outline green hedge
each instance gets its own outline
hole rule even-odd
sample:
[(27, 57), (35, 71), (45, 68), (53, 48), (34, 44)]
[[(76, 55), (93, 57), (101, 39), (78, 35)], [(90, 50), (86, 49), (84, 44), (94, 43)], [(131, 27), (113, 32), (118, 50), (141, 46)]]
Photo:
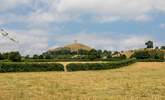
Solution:
[(93, 70), (97, 70), (112, 69), (118, 68), (132, 64), (136, 62), (136, 59), (132, 58), (134, 59), (131, 59), (120, 61), (105, 63), (74, 63), (68, 64), (66, 67), (68, 72), (69, 71), (80, 71)]
[(53, 71), (64, 71), (64, 66), (62, 64), (54, 63), (30, 63), (14, 62), (3, 62), (5, 63), (0, 63), (0, 71), (1, 73), (10, 72), (38, 72)]
[(165, 60), (161, 59), (139, 59), (136, 61), (143, 62), (165, 62)]

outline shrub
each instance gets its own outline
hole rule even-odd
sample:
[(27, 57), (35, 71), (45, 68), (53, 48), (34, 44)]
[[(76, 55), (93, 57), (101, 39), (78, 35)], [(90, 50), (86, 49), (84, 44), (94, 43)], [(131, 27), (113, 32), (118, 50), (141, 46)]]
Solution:
[(139, 60), (148, 59), (152, 59), (155, 60), (153, 59), (158, 60), (164, 60), (164, 52), (160, 51), (162, 50), (158, 50), (154, 49), (156, 50), (148, 50), (136, 51), (131, 57), (131, 58), (135, 58)]
[(105, 63), (75, 63), (77, 64), (73, 63), (69, 64), (66, 66), (68, 72), (69, 71), (79, 71), (94, 70), (99, 70), (108, 69), (112, 69), (121, 67), (126, 66), (128, 65), (136, 62), (136, 59), (130, 59), (126, 60), (120, 61)]
[(140, 59), (136, 61), (143, 62), (164, 62), (164, 60), (158, 59)]
[(3, 54), (0, 53), (0, 60), (4, 60), (4, 58)]
[(21, 60), (21, 56), (19, 52), (10, 52), (9, 56), (9, 60), (13, 61), (14, 62), (20, 62)]
[(0, 72), (36, 72), (51, 71), (64, 71), (64, 66), (62, 64), (54, 63), (26, 63), (18, 62), (20, 63), (16, 62), (18, 63), (14, 62), (3, 62), (1, 63), (0, 64)]

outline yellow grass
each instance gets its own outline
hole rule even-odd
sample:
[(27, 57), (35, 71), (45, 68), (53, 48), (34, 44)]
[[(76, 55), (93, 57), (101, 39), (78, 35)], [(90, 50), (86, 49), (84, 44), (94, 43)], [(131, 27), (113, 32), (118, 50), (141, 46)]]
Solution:
[(165, 100), (165, 63), (137, 63), (130, 66), (124, 68), (112, 70), (95, 71), (79, 72), (58, 72), (26, 73), (0, 73), (0, 100)]

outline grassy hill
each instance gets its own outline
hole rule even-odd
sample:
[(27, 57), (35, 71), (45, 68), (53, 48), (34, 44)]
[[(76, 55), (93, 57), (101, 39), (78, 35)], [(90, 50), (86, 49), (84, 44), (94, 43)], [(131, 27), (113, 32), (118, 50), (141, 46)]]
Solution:
[(91, 51), (89, 50), (94, 49), (86, 45), (79, 43), (74, 43), (72, 44), (66, 45), (62, 47), (59, 47), (54, 49), (48, 50), (51, 51), (56, 51), (64, 49), (68, 49), (72, 51), (84, 50)]
[(165, 98), (165, 71), (165, 63), (142, 63), (140, 62), (124, 68), (111, 70), (94, 71), (78, 72), (71, 72), (67, 73), (63, 72), (53, 72), (33, 73), (0, 73), (0, 100), (164, 100)]
[(79, 43), (76, 43), (72, 44), (64, 46), (64, 47), (69, 48), (73, 51), (76, 51), (81, 49), (86, 50), (88, 51), (92, 49), (92, 48), (86, 45)]

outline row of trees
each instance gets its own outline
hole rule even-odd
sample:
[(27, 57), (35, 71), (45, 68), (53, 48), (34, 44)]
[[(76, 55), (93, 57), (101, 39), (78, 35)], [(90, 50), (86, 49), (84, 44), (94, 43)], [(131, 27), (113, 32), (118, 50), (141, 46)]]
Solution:
[[(152, 41), (148, 41), (145, 43), (146, 47), (147, 48), (154, 48), (154, 42)], [(159, 47), (155, 47), (155, 49), (158, 49), (165, 50), (165, 46), (161, 46), (159, 49)]]
[[(31, 57), (28, 55), (24, 57), (21, 56), (19, 52), (14, 52), (0, 53), (0, 60), (6, 60), (17, 61), (21, 61), (22, 57), (24, 61), (24, 59), (64, 59), (62, 60), (69, 59), (74, 59), (78, 60), (82, 59), (89, 60), (96, 60), (94, 59), (103, 60), (111, 60), (115, 58), (116, 59), (126, 59), (126, 56), (121, 54), (122, 53), (115, 51), (116, 52), (112, 52), (107, 50), (97, 50), (93, 49), (89, 51), (85, 50), (81, 50), (83, 49), (77, 51), (73, 51), (68, 48), (62, 48), (58, 50), (50, 51), (46, 52), (40, 55), (38, 55), (36, 54)], [(148, 47), (145, 48), (153, 48), (151, 49), (146, 49), (143, 51), (135, 52), (135, 55), (134, 53), (133, 57), (145, 59), (148, 58), (163, 58), (164, 52), (163, 54), (162, 50), (165, 50), (165, 46), (160, 47), (156, 47), (154, 50), (154, 45), (153, 41), (148, 41), (144, 44)], [(147, 50), (151, 50), (152, 51), (147, 51)], [(154, 57), (152, 56), (155, 55)]]
[(64, 59), (66, 58), (73, 59), (71, 58), (76, 59), (91, 59), (89, 60), (104, 58), (109, 59), (107, 58), (112, 58), (112, 53), (111, 51), (103, 50), (105, 51), (101, 50), (97, 50), (93, 49), (89, 51), (85, 50), (81, 50), (83, 49), (76, 51), (71, 51), (71, 50), (67, 48), (68, 49), (62, 49), (53, 51), (49, 51), (44, 53), (41, 55), (35, 55), (34, 54), (33, 59), (54, 59), (59, 58)]
[(21, 56), (19, 52), (8, 52), (6, 53), (0, 53), (0, 60), (10, 60), (16, 62), (22, 61), (21, 60)]
[(131, 57), (131, 58), (135, 58), (141, 60), (149, 59), (156, 60), (164, 60), (164, 57), (165, 55), (163, 51), (157, 49), (147, 50), (148, 49), (144, 50), (136, 51)]

